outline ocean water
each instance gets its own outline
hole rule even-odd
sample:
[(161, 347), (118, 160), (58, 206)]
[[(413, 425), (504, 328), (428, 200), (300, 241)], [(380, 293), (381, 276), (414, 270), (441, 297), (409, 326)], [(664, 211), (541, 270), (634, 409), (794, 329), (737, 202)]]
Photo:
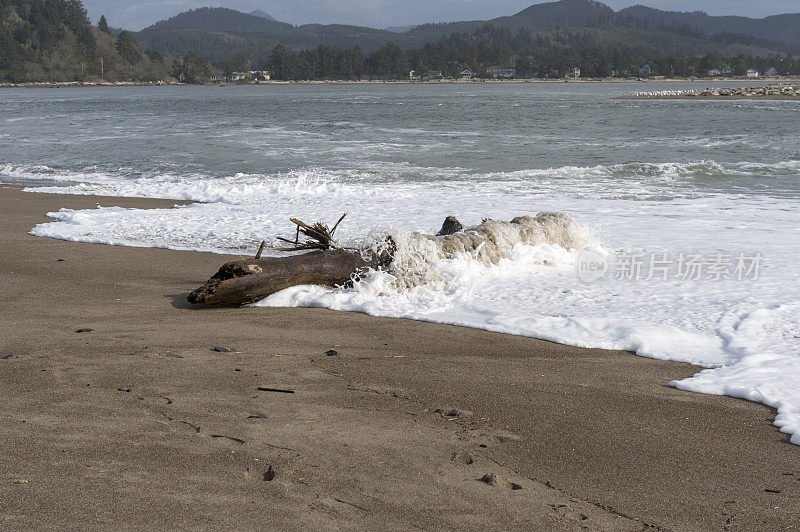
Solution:
[[(253, 254), (261, 241), (294, 234), (288, 217), (332, 223), (344, 212), (349, 213), (336, 235), (343, 244), (367, 246), (391, 234), (399, 244), (396, 269), (368, 274), (349, 288), (296, 287), (267, 298), (256, 306), (314, 306), (455, 324), (546, 339), (579, 346), (626, 349), (647, 357), (690, 362), (706, 368), (691, 378), (670, 384), (685, 390), (734, 396), (762, 402), (779, 410), (774, 423), (800, 445), (800, 101), (641, 101), (613, 99), (636, 91), (705, 88), (705, 84), (532, 84), (344, 85), (6, 90), (0, 92), (0, 181), (26, 185), (28, 191), (196, 200), (197, 204), (154, 210), (121, 209), (98, 197), (98, 209), (50, 212), (53, 221), (30, 229), (34, 235), (86, 242)], [(492, 219), (478, 231), (489, 239), (485, 246), (456, 253), (417, 233), (436, 233), (445, 216), (453, 214), (469, 227)], [(529, 219), (527, 229), (498, 221), (547, 212), (565, 213)]]

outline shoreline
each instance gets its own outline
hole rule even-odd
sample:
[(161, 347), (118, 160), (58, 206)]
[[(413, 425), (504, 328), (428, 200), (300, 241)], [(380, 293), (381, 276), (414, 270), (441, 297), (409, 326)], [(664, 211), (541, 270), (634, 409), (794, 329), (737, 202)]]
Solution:
[[(626, 352), (576, 348), (534, 339), (460, 327), (318, 309), (284, 308), (226, 309), (189, 308), (184, 297), (226, 261), (226, 255), (69, 242), (32, 236), (26, 232), (57, 208), (92, 208), (98, 204), (143, 208), (168, 207), (180, 201), (25, 193), (13, 185), (0, 185), (0, 206), (5, 210), (0, 267), (8, 274), (0, 330), (3, 339), (0, 373), (3, 382), (0, 445), (14, 451), (0, 467), (0, 523), (30, 528), (52, 525), (104, 527), (124, 521), (129, 526), (225, 526), (386, 527), (527, 527), (557, 529), (639, 530), (643, 527), (773, 529), (800, 526), (798, 449), (771, 424), (774, 410), (745, 400), (683, 392), (666, 385), (701, 370), (691, 365), (643, 358)], [(292, 395), (258, 391), (259, 387), (292, 389)], [(211, 351), (215, 345), (232, 347), (231, 354)]]
[(665, 78), (661, 79), (641, 78), (571, 79), (473, 79), (432, 80), (428, 81), (416, 80), (360, 80), (356, 81), (342, 80), (274, 81), (236, 83), (226, 82), (212, 82), (195, 85), (171, 81), (125, 82), (51, 82), (0, 83), (0, 89), (19, 88), (77, 88), (98, 87), (103, 88), (126, 87), (160, 87), (171, 86), (192, 87), (215, 86), (225, 87), (234, 86), (308, 85), (463, 85), (487, 83), (492, 84), (560, 84), (567, 83), (590, 84), (614, 84), (637, 83), (650, 84), (667, 83), (716, 83), (723, 82), (746, 83), (755, 83), (767, 81), (780, 82), (800, 82), (800, 78), (792, 77), (758, 78), (759, 79), (725, 77), (727, 78)]

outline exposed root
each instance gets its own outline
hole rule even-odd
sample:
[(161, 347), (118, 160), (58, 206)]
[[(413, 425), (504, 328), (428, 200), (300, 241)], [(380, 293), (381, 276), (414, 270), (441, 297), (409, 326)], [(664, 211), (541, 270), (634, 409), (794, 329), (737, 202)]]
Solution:
[[(338, 247), (333, 239), (333, 236), (338, 226), (347, 214), (345, 212), (334, 225), (330, 230), (327, 225), (317, 222), (311, 226), (295, 218), (290, 219), (297, 227), (295, 239), (293, 240), (278, 236), (277, 239), (293, 245), (291, 247), (283, 248), (272, 248), (272, 250), (290, 252), (308, 250), (322, 250), (335, 249)], [(299, 237), (301, 233), (308, 237), (304, 242), (299, 242)]]

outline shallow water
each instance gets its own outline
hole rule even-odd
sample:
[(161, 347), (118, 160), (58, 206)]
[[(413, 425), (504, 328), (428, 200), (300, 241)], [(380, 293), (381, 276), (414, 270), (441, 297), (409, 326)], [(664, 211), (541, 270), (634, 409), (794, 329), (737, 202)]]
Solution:
[[(277, 294), (260, 304), (318, 306), (458, 324), (549, 339), (574, 345), (634, 350), (644, 356), (693, 362), (711, 369), (676, 384), (679, 388), (749, 398), (779, 408), (778, 425), (800, 444), (800, 247), (796, 243), (800, 219), (800, 101), (615, 101), (614, 96), (645, 90), (703, 88), (705, 84), (533, 84), (353, 85), (45, 89), (0, 91), (0, 181), (28, 184), (38, 191), (192, 199), (203, 203), (171, 209), (143, 210), (112, 208), (52, 213), (55, 222), (34, 227), (34, 234), (74, 240), (226, 252), (254, 251), (260, 241), (291, 232), (288, 216), (332, 222), (347, 211), (339, 237), (350, 244), (392, 232), (416, 270), (412, 283), (400, 271), (376, 272), (349, 289), (296, 288)], [(412, 231), (435, 232), (446, 214), (456, 214), (465, 224), (479, 224), (482, 218), (507, 219), (543, 211), (566, 212), (576, 220), (568, 235), (551, 233), (544, 241), (504, 242), (501, 253), (489, 262), (469, 254), (442, 256), (419, 244)]]

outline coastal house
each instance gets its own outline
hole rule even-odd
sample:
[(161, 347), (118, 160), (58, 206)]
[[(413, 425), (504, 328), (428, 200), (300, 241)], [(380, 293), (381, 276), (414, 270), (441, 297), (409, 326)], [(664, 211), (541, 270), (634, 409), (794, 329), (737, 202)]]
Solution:
[(247, 74), (243, 72), (232, 72), (228, 79), (230, 80), (228, 81), (238, 81), (245, 80), (247, 76)]
[(264, 70), (252, 70), (248, 72), (254, 80), (260, 81), (261, 80), (268, 81), (271, 79), (271, 75), (270, 71)]
[(650, 76), (652, 71), (652, 70), (649, 64), (645, 64), (645, 65), (640, 68), (639, 67), (639, 72), (640, 76)]
[(428, 80), (439, 79), (443, 77), (442, 71), (438, 70), (430, 70), (425, 73), (424, 78)]
[(715, 69), (711, 69), (707, 72), (710, 77), (719, 76), (723, 73), (722, 72), (720, 69), (713, 68)]
[(412, 81), (418, 80), (420, 79), (416, 72), (417, 71), (412, 69), (412, 70), (409, 71), (409, 80)]
[(474, 78), (476, 74), (472, 71), (468, 69), (466, 69), (462, 71), (461, 70), (460, 75), (461, 79), (472, 79)]
[(754, 69), (748, 69), (746, 73), (746, 77), (749, 78), (756, 78), (760, 77), (760, 73), (758, 70)]
[(774, 77), (778, 75), (778, 71), (775, 67), (771, 67), (766, 71), (765, 75), (768, 77)]
[(495, 79), (501, 78), (506, 79), (512, 78), (516, 76), (516, 69), (512, 67), (491, 66), (485, 69), (485, 73)]
[(570, 74), (573, 79), (576, 79), (581, 77), (581, 70), (579, 67), (575, 67), (571, 69)]
[(732, 68), (728, 67), (723, 67), (721, 70), (721, 74), (725, 76), (729, 76), (732, 75)]

